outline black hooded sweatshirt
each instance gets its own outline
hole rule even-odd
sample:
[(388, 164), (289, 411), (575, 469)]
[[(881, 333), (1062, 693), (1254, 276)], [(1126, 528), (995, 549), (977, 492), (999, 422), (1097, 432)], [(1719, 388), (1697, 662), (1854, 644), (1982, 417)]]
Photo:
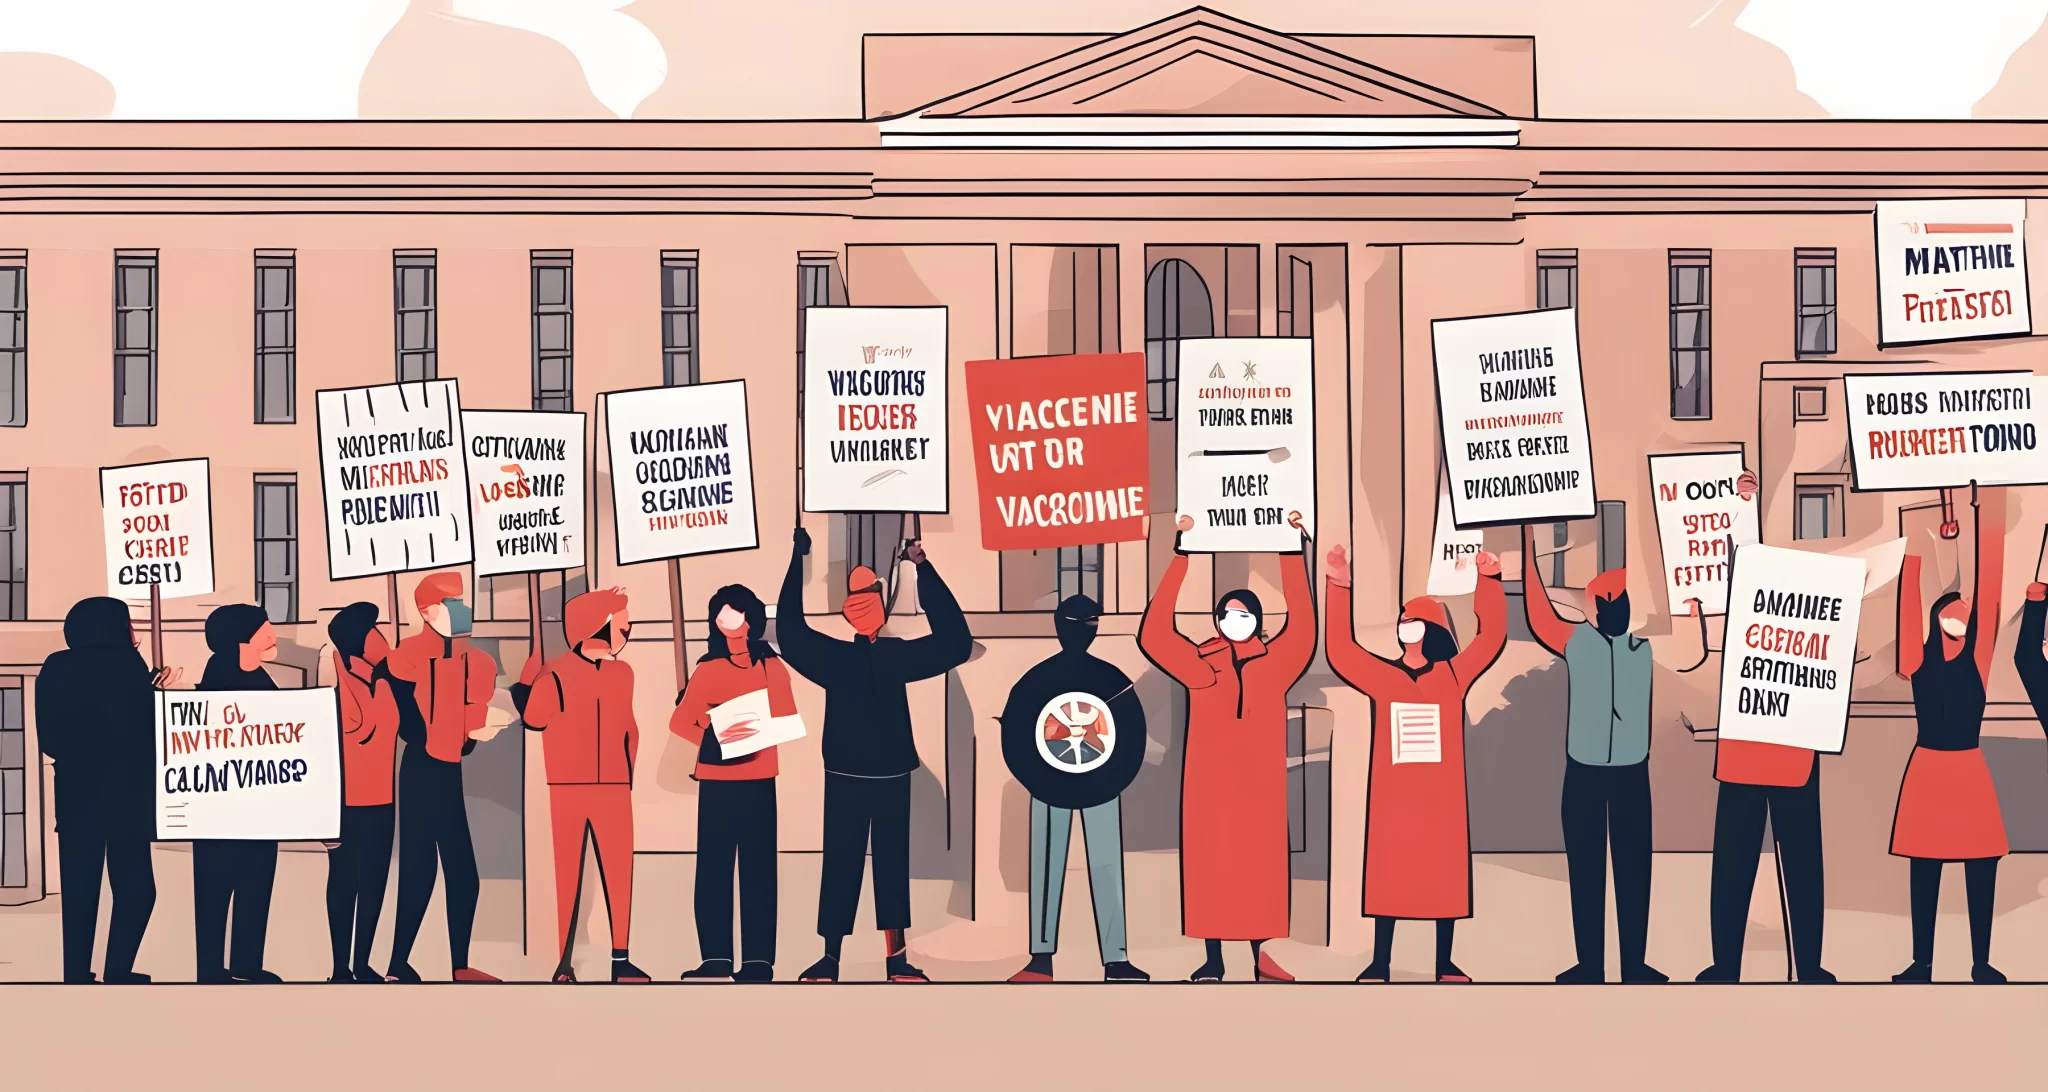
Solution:
[(278, 689), (273, 679), (260, 667), (251, 671), (242, 671), (239, 661), (240, 646), (248, 642), (268, 620), (262, 608), (247, 604), (234, 604), (218, 608), (209, 615), (205, 627), (207, 644), (212, 653), (197, 689), (203, 691), (242, 691)]
[[(1005, 763), (1033, 795), (1053, 807), (1088, 808), (1117, 797), (1136, 778), (1147, 742), (1142, 704), (1124, 671), (1088, 651), (1100, 627), (1083, 623), (1081, 617), (1100, 617), (1100, 609), (1090, 597), (1073, 595), (1059, 605), (1053, 622), (1061, 650), (1026, 671), (1012, 689), (1001, 719)], [(1106, 764), (1078, 776), (1050, 769), (1038, 751), (1039, 715), (1046, 702), (1065, 692), (1088, 693), (1104, 700), (1113, 718), (1118, 739)]]
[(41, 751), (55, 763), (55, 809), (59, 832), (97, 831), (112, 838), (152, 838), (154, 831), (154, 693), (151, 670), (134, 644), (128, 608), (123, 602), (105, 596), (80, 600), (68, 613), (63, 628), (68, 648), (51, 654), (42, 664), (36, 687), (36, 711)]

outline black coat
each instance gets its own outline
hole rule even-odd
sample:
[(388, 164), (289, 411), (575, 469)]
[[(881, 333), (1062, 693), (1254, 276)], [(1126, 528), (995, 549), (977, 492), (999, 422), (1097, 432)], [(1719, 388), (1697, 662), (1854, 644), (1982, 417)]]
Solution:
[(151, 671), (134, 644), (127, 605), (109, 597), (92, 597), (75, 604), (64, 621), (67, 648), (47, 657), (37, 678), (35, 705), (41, 751), (55, 763), (55, 812), (59, 832), (94, 832), (117, 838), (151, 838), (154, 832), (155, 698)]

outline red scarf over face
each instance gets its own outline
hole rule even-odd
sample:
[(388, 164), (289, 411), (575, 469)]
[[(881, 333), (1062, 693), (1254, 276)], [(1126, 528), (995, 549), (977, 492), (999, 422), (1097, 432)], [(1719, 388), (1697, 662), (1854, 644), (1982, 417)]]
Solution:
[(871, 568), (863, 565), (854, 567), (848, 575), (849, 594), (842, 606), (842, 614), (858, 634), (873, 639), (888, 616), (880, 589), (880, 578)]

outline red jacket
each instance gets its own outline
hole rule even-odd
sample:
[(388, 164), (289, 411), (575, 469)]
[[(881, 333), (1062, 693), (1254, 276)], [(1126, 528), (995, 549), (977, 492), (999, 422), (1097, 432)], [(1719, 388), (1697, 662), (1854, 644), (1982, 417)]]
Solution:
[[(681, 700), (669, 720), (670, 731), (699, 747), (711, 723), (711, 708), (748, 692), (765, 688), (769, 694), (770, 713), (778, 717), (797, 713), (787, 667), (779, 657), (757, 663), (750, 658), (743, 641), (731, 642), (730, 658), (701, 659), (692, 673)], [(693, 776), (698, 780), (747, 780), (773, 778), (779, 773), (776, 748), (771, 746), (734, 760), (713, 764), (698, 760)]]
[(338, 651), (334, 657), (336, 662), (343, 743), (345, 806), (376, 806), (394, 803), (393, 774), (399, 711), (389, 682), (381, 678), (369, 683), (351, 672)]
[(460, 762), (469, 733), (485, 725), (489, 703), (496, 688), (497, 665), (491, 656), (472, 647), (466, 638), (449, 639), (428, 629), (403, 640), (389, 653), (387, 661), (392, 675), (415, 684), (415, 698), (427, 726), (426, 754), (441, 761)]
[(529, 662), (530, 680), (522, 679), (533, 688), (521, 718), (529, 729), (543, 731), (547, 783), (551, 785), (631, 785), (639, 734), (632, 708), (634, 679), (630, 666), (617, 660), (590, 661), (572, 652), (560, 655), (538, 670)]

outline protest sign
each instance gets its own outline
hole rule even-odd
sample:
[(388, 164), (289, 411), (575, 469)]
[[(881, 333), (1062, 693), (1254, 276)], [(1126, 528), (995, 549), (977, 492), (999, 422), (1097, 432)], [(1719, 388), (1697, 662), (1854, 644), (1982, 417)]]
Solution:
[(967, 362), (965, 374), (980, 505), (981, 539), (984, 550), (1041, 549), (1143, 539), (1149, 476), (1144, 354), (1123, 352)]
[(463, 411), (462, 416), (475, 541), (474, 571), (478, 577), (580, 568), (585, 564), (586, 475), (584, 414), (578, 413), (509, 411)]
[(802, 416), (804, 512), (944, 512), (948, 510), (948, 359), (947, 316), (945, 307), (823, 307), (806, 309)]
[(1177, 413), (1177, 511), (1192, 518), (1195, 526), (1181, 536), (1182, 547), (1191, 552), (1289, 552), (1303, 548), (1301, 534), (1288, 524), (1289, 513), (1300, 512), (1303, 528), (1313, 535), (1315, 524), (1315, 480), (1313, 360), (1310, 338), (1193, 338), (1180, 341)]
[(1866, 579), (1865, 560), (1751, 543), (1737, 548), (1729, 596), (1720, 691), (1719, 738), (1763, 742), (1833, 753), (1842, 751), (1848, 715), (1857, 630)]
[(1868, 491), (1961, 487), (1971, 483), (2012, 485), (2048, 483), (2048, 448), (2044, 450), (2036, 378), (2028, 371), (1981, 372), (1853, 373), (1843, 376), (1854, 489)]
[(458, 389), (454, 379), (317, 391), (316, 403), (330, 580), (455, 566), (472, 562), (470, 506)]
[(156, 696), (156, 739), (155, 836), (157, 840), (236, 839), (291, 841), (333, 840), (339, 837), (343, 784), (336, 690), (330, 688), (265, 691), (159, 691)]
[(1668, 608), (1672, 615), (1684, 614), (1686, 600), (1699, 599), (1702, 615), (1721, 615), (1727, 612), (1730, 547), (1760, 542), (1757, 494), (1744, 500), (1737, 487), (1744, 468), (1742, 451), (1649, 455), (1649, 468)]
[(147, 601), (153, 585), (163, 599), (210, 594), (215, 590), (208, 459), (200, 458), (101, 468), (100, 477), (108, 594), (126, 600)]
[(1432, 333), (1440, 425), (1456, 523), (1460, 528), (1589, 518), (1595, 514), (1595, 488), (1573, 308), (1432, 321)]
[(1477, 579), (1476, 556), (1484, 546), (1484, 530), (1461, 530), (1455, 526), (1449, 493), (1439, 493), (1438, 498), (1431, 558), (1426, 593), (1436, 597), (1472, 594), (1476, 589)]
[(604, 395), (616, 550), (620, 565), (757, 547), (758, 541), (745, 380), (611, 392)]
[(1878, 202), (1875, 213), (1878, 277), (1880, 346), (2031, 334), (2024, 237), (2026, 201), (2021, 199)]

